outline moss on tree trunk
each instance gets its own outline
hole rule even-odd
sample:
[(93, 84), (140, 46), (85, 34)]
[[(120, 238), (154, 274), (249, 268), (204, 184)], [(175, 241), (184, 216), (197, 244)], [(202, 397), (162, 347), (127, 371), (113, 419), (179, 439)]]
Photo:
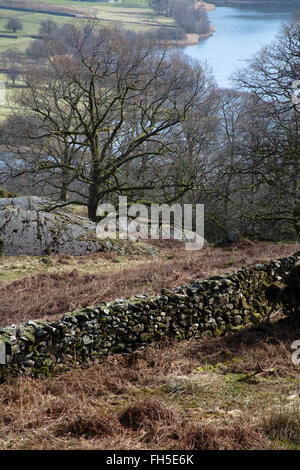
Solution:
[(0, 257), (3, 257), (4, 255), (4, 241), (0, 236)]

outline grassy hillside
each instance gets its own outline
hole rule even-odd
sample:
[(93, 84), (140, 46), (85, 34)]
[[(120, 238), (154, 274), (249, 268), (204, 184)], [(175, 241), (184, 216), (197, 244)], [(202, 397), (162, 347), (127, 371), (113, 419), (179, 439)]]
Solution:
[(161, 257), (155, 259), (139, 255), (121, 256), (111, 253), (102, 253), (86, 256), (59, 255), (55, 256), (10, 256), (0, 258), (0, 326), (6, 326), (13, 323), (20, 324), (34, 318), (42, 318), (52, 321), (60, 319), (65, 312), (119, 298), (142, 294), (154, 295), (159, 294), (162, 288), (172, 289), (185, 284), (196, 278), (204, 279), (230, 271), (235, 271), (250, 264), (255, 264), (290, 255), (299, 251), (299, 244), (295, 243), (276, 244), (259, 242), (241, 241), (232, 249), (206, 247), (198, 252), (187, 252), (181, 242), (160, 240), (153, 243), (161, 250)]
[[(99, 20), (99, 24), (107, 24), (118, 23), (125, 29), (137, 31), (144, 31), (164, 26), (172, 26), (174, 23), (173, 19), (155, 15), (154, 11), (148, 6), (148, 0), (123, 0), (122, 3), (100, 2), (84, 2), (68, 0), (32, 0), (28, 1), (12, 0), (0, 0), (0, 54), (10, 48), (17, 48), (21, 53), (25, 53), (26, 49), (33, 40), (33, 36), (38, 35), (41, 22), (50, 19), (54, 21), (60, 26), (66, 23), (78, 23), (85, 17), (92, 15), (96, 16)], [(14, 33), (4, 28), (10, 18), (18, 18), (22, 23), (23, 29)], [(0, 123), (6, 118), (9, 112), (9, 107), (0, 104)], [(12, 86), (11, 82), (6, 75), (0, 73), (0, 80), (4, 82), (8, 91)], [(77, 16), (65, 16), (66, 12)], [(4, 8), (10, 7), (15, 9)]]
[(271, 5), (275, 5), (281, 3), (299, 4), (300, 6), (300, 0), (283, 0), (285, 1), (277, 0), (209, 0), (211, 4), (220, 5), (232, 5), (237, 4), (235, 5), (244, 4), (265, 4), (269, 3)]
[[(173, 340), (166, 340), (152, 347), (127, 354), (115, 354), (97, 363), (91, 363), (48, 378), (36, 379), (21, 377), (0, 385), (0, 449), (98, 449), (181, 449), (193, 450), (244, 449), (300, 449), (299, 369), (291, 360), (291, 344), (300, 334), (299, 322), (276, 315), (271, 322), (233, 331), (222, 337), (203, 339), (195, 338), (178, 343)], [(66, 310), (122, 296), (146, 293), (158, 293), (162, 287), (173, 288), (197, 277), (206, 278), (245, 266), (289, 255), (299, 250), (299, 244), (271, 244), (243, 241), (228, 249), (207, 247), (197, 253), (186, 252), (179, 242), (162, 240), (154, 242), (161, 251), (161, 257), (155, 260), (134, 256), (129, 260), (111, 253), (106, 253), (83, 257), (62, 256), (34, 257), (1, 257), (0, 294), (1, 298), (0, 324), (30, 320), (34, 316), (43, 316), (53, 320)]]
[[(0, 35), (3, 34), (10, 36), (9, 38), (0, 37), (0, 53), (10, 47), (17, 47), (21, 52), (25, 51), (32, 39), (30, 36), (38, 34), (41, 22), (50, 18), (61, 26), (65, 23), (75, 23), (81, 20), (78, 12), (82, 12), (82, 16), (95, 15), (102, 24), (119, 22), (125, 29), (129, 29), (137, 31), (143, 31), (153, 28), (174, 24), (172, 19), (157, 16), (148, 6), (148, 0), (125, 0), (121, 3), (99, 2), (84, 2), (64, 0), (32, 0), (29, 2), (16, 2), (12, 5), (19, 5), (20, 9), (16, 9), (12, 10), (2, 7), (2, 5), (9, 5), (10, 2), (0, 2)], [(76, 18), (65, 16), (62, 9), (61, 13), (51, 14), (48, 12), (33, 12), (29, 10), (35, 8), (39, 10), (43, 4), (49, 6), (49, 12), (52, 8), (55, 13), (55, 6), (68, 7), (69, 13), (73, 8)], [(5, 25), (10, 18), (17, 18), (23, 23), (23, 29), (21, 32), (13, 33), (5, 29)], [(20, 8), (28, 8), (28, 11), (24, 11)]]
[(268, 325), (264, 324), (233, 332), (225, 336), (212, 339), (193, 339), (181, 342), (165, 341), (154, 347), (124, 355), (116, 354), (95, 364), (91, 363), (56, 376), (40, 379), (24, 377), (0, 385), (0, 450), (61, 449), (128, 450), (142, 449), (199, 450), (235, 450), (300, 449), (299, 368), (292, 363), (290, 345), (300, 335), (299, 322), (282, 319)]

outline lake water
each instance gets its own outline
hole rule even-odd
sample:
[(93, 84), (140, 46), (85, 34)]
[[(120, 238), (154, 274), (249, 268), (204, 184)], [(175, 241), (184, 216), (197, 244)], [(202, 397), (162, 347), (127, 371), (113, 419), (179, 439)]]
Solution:
[(221, 87), (233, 87), (229, 77), (237, 69), (246, 67), (250, 58), (266, 44), (272, 42), (275, 38), (280, 28), (282, 22), (287, 22), (292, 18), (295, 11), (300, 10), (300, 5), (296, 5), (291, 5), (257, 6), (218, 7), (212, 12), (208, 14), (212, 25), (216, 31), (211, 37), (200, 40), (198, 45), (189, 46), (184, 48), (184, 52), (188, 55), (201, 61), (207, 61), (212, 68), (218, 84)]

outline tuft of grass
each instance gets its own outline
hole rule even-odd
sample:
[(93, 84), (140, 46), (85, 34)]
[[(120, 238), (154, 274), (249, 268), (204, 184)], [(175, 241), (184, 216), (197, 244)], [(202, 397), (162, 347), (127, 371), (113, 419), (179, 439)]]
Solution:
[(224, 426), (217, 427), (207, 423), (201, 423), (201, 424), (189, 426), (191, 427), (185, 430), (185, 434), (182, 438), (181, 441), (186, 449), (193, 450), (253, 450), (266, 449), (270, 446), (260, 433), (250, 427), (252, 426), (235, 423)]
[(269, 438), (271, 439), (289, 443), (296, 445), (298, 448), (300, 445), (300, 408), (299, 404), (294, 404), (291, 406), (282, 406), (278, 409), (271, 410), (267, 416), (263, 416), (262, 423), (262, 428)]
[(158, 401), (152, 400), (143, 400), (145, 401), (138, 402), (126, 408), (120, 416), (119, 421), (125, 428), (129, 428), (135, 431), (142, 427), (149, 427), (153, 426), (158, 422), (162, 422), (167, 425), (172, 425), (175, 421), (175, 417), (174, 412)]
[(112, 434), (120, 433), (121, 429), (118, 419), (111, 413), (109, 414), (102, 411), (94, 411), (76, 414), (70, 418), (64, 421), (56, 426), (56, 435), (61, 436), (82, 437), (86, 439), (114, 435)]
[(164, 388), (166, 392), (172, 395), (177, 395), (177, 394), (193, 396), (199, 394), (203, 390), (203, 386), (201, 382), (201, 376), (185, 376), (172, 374), (167, 376), (164, 380)]

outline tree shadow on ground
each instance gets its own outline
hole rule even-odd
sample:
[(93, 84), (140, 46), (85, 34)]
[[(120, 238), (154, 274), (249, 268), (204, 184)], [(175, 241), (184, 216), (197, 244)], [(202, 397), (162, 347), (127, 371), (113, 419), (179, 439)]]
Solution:
[(268, 324), (265, 319), (255, 326), (250, 326), (238, 331), (232, 331), (223, 336), (197, 341), (192, 341), (185, 352), (186, 357), (196, 356), (202, 364), (209, 364), (213, 366), (221, 363), (232, 364), (230, 372), (238, 372), (239, 368), (239, 363), (243, 365), (243, 371), (246, 363), (249, 370), (253, 370), (258, 365), (264, 368), (276, 367), (279, 374), (283, 373), (294, 372), (298, 369), (292, 360), (292, 355), (295, 349), (291, 348), (293, 342), (300, 339), (300, 318), (292, 318), (282, 317)]

